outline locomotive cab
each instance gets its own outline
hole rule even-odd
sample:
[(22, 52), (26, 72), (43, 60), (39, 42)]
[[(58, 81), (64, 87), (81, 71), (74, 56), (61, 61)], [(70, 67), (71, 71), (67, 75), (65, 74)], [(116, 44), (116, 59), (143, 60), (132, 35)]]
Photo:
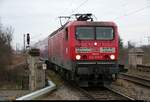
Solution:
[(71, 51), (72, 56), (73, 64), (74, 65), (76, 74), (78, 77), (79, 82), (81, 86), (83, 86), (91, 84), (97, 85), (103, 83), (101, 84), (106, 84), (111, 83), (113, 77), (114, 75), (116, 79), (116, 75), (119, 73), (118, 60), (118, 37), (117, 26), (112, 22), (98, 22), (80, 21), (76, 21), (71, 25), (72, 31), (69, 33), (73, 33), (69, 35), (71, 35), (73, 39), (71, 41), (72, 46)]

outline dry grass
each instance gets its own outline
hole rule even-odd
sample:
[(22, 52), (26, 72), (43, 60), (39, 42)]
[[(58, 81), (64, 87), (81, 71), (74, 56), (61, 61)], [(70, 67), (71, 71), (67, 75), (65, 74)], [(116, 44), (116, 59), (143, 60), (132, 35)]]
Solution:
[(122, 79), (118, 79), (117, 81), (113, 83), (112, 87), (117, 88), (115, 89), (119, 89), (119, 91), (125, 94), (138, 100), (150, 100), (150, 90), (146, 88), (140, 86), (130, 82)]
[(0, 81), (3, 83), (0, 83), (0, 89), (11, 89), (9, 90), (14, 89), (22, 89), (22, 85), (23, 83), (24, 77), (23, 77), (26, 72), (25, 70), (25, 66), (21, 64), (21, 65), (18, 64), (25, 62), (25, 56), (22, 54), (18, 54), (20, 55), (12, 55), (12, 59), (11, 63), (12, 61), (11, 65), (8, 65), (3, 72), (1, 70), (0, 74), (4, 76), (0, 77)]
[(12, 63), (10, 64), (15, 65), (22, 63), (26, 61), (26, 56), (23, 54), (14, 54), (12, 57)]
[(56, 85), (58, 87), (62, 85), (63, 83), (63, 81), (61, 77), (53, 71), (51, 70), (47, 70), (47, 74), (48, 80), (52, 80)]
[(10, 90), (18, 90), (22, 89), (22, 86), (16, 83), (12, 82), (5, 82), (1, 84), (0, 83), (0, 88), (1, 90), (5, 90), (9, 89)]

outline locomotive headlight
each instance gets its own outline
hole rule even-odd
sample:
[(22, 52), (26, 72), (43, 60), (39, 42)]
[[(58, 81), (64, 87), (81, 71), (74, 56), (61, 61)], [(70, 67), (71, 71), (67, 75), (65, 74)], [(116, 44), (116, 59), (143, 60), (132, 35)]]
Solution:
[(94, 42), (94, 45), (97, 46), (97, 42)]
[(80, 55), (76, 55), (76, 59), (79, 60), (81, 59), (81, 56)]
[(115, 59), (115, 55), (110, 55), (110, 59), (113, 60)]

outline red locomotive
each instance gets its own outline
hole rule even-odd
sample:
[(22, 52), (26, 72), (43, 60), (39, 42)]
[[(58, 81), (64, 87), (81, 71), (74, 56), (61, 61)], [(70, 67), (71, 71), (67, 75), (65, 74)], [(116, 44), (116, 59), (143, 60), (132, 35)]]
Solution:
[(73, 80), (77, 82), (81, 86), (88, 86), (93, 84), (100, 85), (100, 83), (107, 84), (111, 83), (113, 78), (112, 76), (118, 74), (120, 70), (119, 71), (118, 62), (118, 49), (119, 51), (118, 44), (118, 38), (119, 40), (117, 26), (114, 22), (96, 22), (91, 18), (91, 14), (76, 14), (77, 20), (75, 21), (70, 21), (54, 32), (48, 37), (48, 58), (51, 65), (54, 65), (55, 70), (56, 70), (61, 73), (62, 76), (69, 80)]
[[(114, 22), (99, 22), (93, 21), (92, 16), (92, 14), (75, 14), (77, 20), (68, 22), (48, 36), (48, 49), (46, 49), (46, 51), (48, 50), (48, 60), (45, 62), (61, 74), (61, 76), (62, 76), (68, 80), (71, 80), (76, 82), (81, 86), (87, 86), (94, 85), (98, 86), (99, 85), (110, 84), (113, 80), (117, 78), (117, 74), (122, 70), (119, 67), (118, 62), (119, 46), (118, 42), (119, 38), (117, 26)], [(45, 51), (44, 49), (41, 51)], [(45, 39), (44, 42), (46, 41)]]

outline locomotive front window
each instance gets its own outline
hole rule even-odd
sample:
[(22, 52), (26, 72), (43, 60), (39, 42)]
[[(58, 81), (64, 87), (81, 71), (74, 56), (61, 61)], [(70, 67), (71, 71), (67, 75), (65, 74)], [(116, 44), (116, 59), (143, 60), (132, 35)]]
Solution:
[(76, 38), (82, 40), (91, 40), (95, 39), (94, 32), (94, 27), (77, 27), (76, 32)]
[(114, 36), (114, 32), (112, 27), (96, 27), (96, 39), (99, 40), (109, 40), (113, 39)]

